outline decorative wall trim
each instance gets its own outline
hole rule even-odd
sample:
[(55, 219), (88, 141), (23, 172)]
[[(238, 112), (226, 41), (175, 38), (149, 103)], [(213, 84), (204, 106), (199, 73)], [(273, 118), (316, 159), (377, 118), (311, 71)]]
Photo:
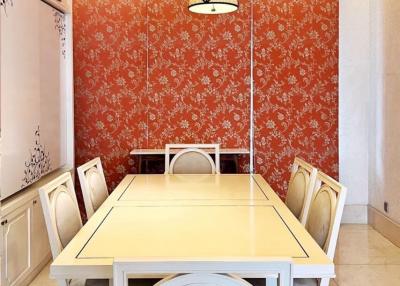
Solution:
[(57, 10), (55, 8), (54, 10), (55, 28), (58, 32), (60, 37), (60, 48), (62, 55), (65, 60), (66, 57), (66, 26), (65, 15)]
[(22, 180), (21, 188), (25, 187), (36, 181), (51, 170), (51, 165), (50, 154), (46, 150), (45, 146), (40, 143), (40, 128), (39, 125), (35, 133), (35, 140), (34, 144), (33, 149), (29, 150), (30, 158), (25, 162), (25, 166), (24, 177)]
[(369, 205), (368, 208), (368, 223), (376, 230), (397, 246), (400, 247), (400, 224), (394, 221), (375, 208)]
[(348, 224), (367, 224), (368, 222), (368, 206), (366, 205), (345, 205), (344, 208), (342, 219), (341, 223)]
[(0, 6), (3, 7), (4, 11), (7, 17), (7, 7), (12, 7), (14, 4), (13, 0), (0, 0)]

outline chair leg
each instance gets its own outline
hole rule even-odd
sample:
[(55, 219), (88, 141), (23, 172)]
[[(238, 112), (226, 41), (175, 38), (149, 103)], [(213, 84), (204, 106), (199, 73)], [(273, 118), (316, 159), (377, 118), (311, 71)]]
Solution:
[(329, 286), (330, 278), (322, 278), (320, 281), (320, 282), (319, 286)]

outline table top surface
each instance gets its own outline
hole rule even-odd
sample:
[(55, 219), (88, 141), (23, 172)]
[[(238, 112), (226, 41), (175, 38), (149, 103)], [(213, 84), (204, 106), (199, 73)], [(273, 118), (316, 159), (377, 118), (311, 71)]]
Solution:
[(264, 258), (279, 257), (290, 257), (293, 261), (293, 277), (334, 277), (334, 265), (312, 238), (260, 175), (246, 175), (127, 175), (120, 184), (52, 264), (51, 273), (54, 278), (112, 278), (112, 263), (115, 258), (130, 258), (136, 261), (172, 262), (183, 261), (259, 261)]
[(179, 204), (180, 201), (211, 201), (212, 204), (222, 201), (228, 201), (243, 200), (249, 202), (256, 200), (261, 201), (268, 199), (266, 195), (253, 177), (246, 175), (241, 175), (227, 174), (218, 176), (202, 175), (172, 175), (167, 176), (161, 175), (142, 175), (134, 177), (129, 185), (118, 199), (118, 201), (138, 201), (137, 203), (166, 203), (175, 203)]
[[(165, 149), (135, 149), (130, 152), (131, 155), (164, 155), (165, 153)], [(249, 154), (249, 150), (244, 148), (221, 148), (220, 150), (220, 154), (238, 154), (236, 155), (245, 154)], [(175, 154), (181, 150), (179, 149), (175, 149), (175, 148), (170, 150), (170, 154)], [(203, 149), (207, 152), (212, 154), (216, 150), (212, 149)]]

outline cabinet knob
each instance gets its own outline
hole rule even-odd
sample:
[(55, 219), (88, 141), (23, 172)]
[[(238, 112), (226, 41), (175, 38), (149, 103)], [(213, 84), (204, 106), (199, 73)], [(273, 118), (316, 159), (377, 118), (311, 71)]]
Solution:
[(37, 202), (37, 200), (33, 200), (33, 204), (36, 204)]
[(1, 222), (2, 227), (3, 226), (8, 223), (8, 220), (5, 220)]

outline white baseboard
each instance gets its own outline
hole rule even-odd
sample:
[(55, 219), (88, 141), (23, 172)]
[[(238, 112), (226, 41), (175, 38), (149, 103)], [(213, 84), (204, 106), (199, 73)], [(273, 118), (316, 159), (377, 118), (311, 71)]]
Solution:
[(400, 247), (400, 224), (394, 221), (389, 218), (384, 214), (371, 206), (369, 206), (368, 209), (368, 214), (369, 224), (376, 230), (397, 246)]
[(367, 224), (368, 222), (368, 206), (366, 205), (345, 205), (344, 207), (342, 219), (341, 223), (348, 224)]

